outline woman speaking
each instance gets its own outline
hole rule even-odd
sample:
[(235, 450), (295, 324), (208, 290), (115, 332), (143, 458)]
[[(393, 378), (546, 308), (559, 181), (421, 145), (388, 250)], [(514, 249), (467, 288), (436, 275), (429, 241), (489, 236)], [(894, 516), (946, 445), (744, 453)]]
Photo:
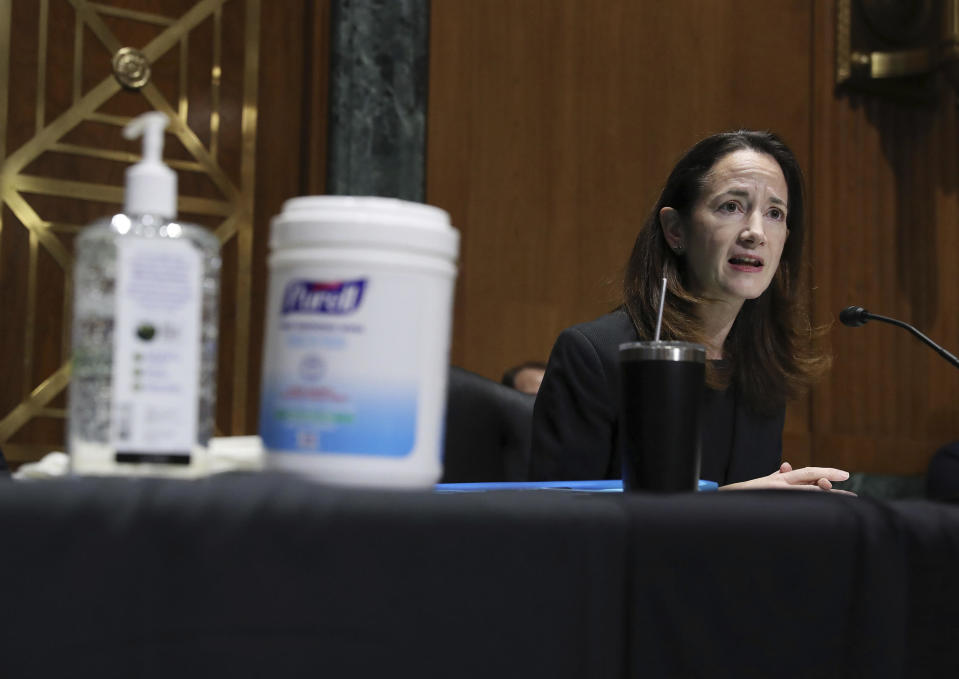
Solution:
[(701, 478), (718, 482), (723, 488), (784, 488), (832, 490), (832, 482), (845, 480), (849, 474), (838, 469), (811, 467), (795, 470), (781, 459), (785, 402), (801, 395), (830, 366), (828, 357), (818, 352), (799, 283), (804, 233), (803, 177), (795, 157), (780, 139), (768, 132), (738, 131), (709, 136), (690, 149), (672, 170), (657, 203), (640, 230), (626, 268), (622, 305), (607, 316), (563, 330), (553, 348), (534, 408), (531, 477), (539, 481), (614, 478), (621, 476), (622, 445), (618, 348), (621, 343), (654, 338), (662, 274), (667, 271), (667, 290), (661, 333), (663, 339), (695, 342), (706, 346), (707, 358), (703, 421)]

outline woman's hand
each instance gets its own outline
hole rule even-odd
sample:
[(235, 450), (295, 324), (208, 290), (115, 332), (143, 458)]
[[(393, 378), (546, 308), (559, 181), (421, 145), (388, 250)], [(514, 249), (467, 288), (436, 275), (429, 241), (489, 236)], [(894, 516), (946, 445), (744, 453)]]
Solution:
[(767, 476), (722, 486), (719, 490), (780, 489), (822, 491), (851, 495), (856, 495), (852, 492), (833, 488), (831, 482), (846, 481), (849, 477), (849, 473), (840, 469), (817, 467), (808, 467), (794, 470), (788, 462), (783, 462), (778, 471)]

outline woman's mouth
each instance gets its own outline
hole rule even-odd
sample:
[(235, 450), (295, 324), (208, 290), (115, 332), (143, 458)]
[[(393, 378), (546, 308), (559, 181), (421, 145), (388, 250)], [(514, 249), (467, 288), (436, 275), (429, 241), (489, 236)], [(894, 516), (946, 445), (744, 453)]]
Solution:
[(763, 266), (763, 260), (757, 257), (742, 255), (732, 257), (728, 260), (731, 266), (735, 269), (746, 272), (757, 272), (762, 270)]

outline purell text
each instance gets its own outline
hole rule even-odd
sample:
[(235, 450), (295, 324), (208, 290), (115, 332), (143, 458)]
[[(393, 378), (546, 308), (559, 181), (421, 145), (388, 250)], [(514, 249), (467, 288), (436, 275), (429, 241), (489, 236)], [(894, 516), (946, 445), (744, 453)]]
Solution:
[(367, 281), (363, 279), (349, 281), (322, 282), (298, 280), (289, 282), (284, 290), (282, 314), (297, 313), (308, 313), (341, 315), (353, 312), (359, 307)]

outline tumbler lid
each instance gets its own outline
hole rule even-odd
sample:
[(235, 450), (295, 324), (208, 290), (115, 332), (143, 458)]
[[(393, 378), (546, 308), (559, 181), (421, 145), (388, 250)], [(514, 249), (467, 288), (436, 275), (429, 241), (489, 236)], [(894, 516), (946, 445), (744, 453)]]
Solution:
[(677, 341), (639, 341), (619, 344), (619, 356), (621, 362), (630, 361), (658, 360), (663, 361), (684, 361), (697, 362), (705, 364), (706, 360), (706, 350), (704, 346), (696, 343)]

